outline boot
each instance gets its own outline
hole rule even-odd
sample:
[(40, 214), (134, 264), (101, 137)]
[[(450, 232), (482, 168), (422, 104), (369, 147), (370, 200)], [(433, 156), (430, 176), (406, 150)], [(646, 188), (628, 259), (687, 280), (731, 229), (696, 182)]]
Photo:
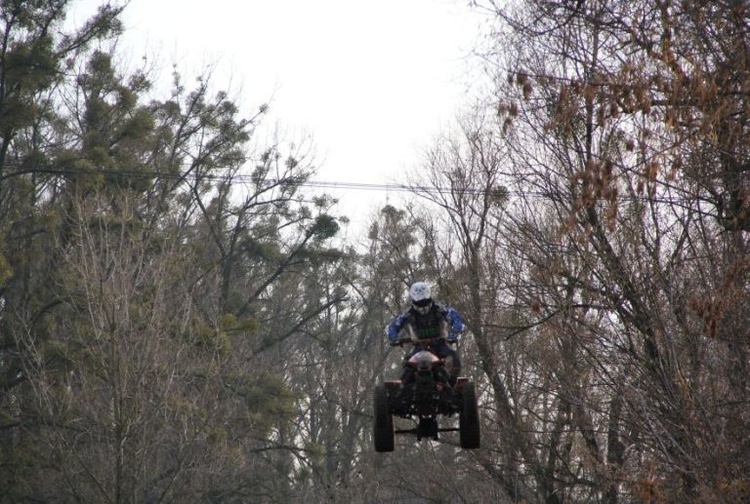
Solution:
[(461, 369), (460, 367), (452, 366), (449, 373), (449, 382), (452, 388), (455, 388), (458, 378), (460, 375)]
[(404, 365), (400, 379), (402, 384), (402, 388), (410, 383), (414, 381), (414, 371), (410, 368)]

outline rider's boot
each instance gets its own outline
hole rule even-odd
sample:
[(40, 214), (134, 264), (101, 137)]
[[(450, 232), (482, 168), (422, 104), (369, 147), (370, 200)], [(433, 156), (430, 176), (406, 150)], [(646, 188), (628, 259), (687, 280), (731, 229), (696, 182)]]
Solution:
[(404, 366), (401, 375), (400, 380), (402, 384), (402, 388), (410, 383), (414, 381), (414, 370), (407, 366)]
[(453, 366), (450, 371), (448, 380), (451, 387), (455, 388), (457, 382), (460, 375), (461, 368), (459, 367)]
[(401, 388), (397, 390), (397, 391), (395, 396), (397, 400), (401, 401), (404, 397), (406, 393), (406, 389), (409, 384), (414, 381), (414, 371), (410, 368), (404, 365), (400, 379), (401, 383)]

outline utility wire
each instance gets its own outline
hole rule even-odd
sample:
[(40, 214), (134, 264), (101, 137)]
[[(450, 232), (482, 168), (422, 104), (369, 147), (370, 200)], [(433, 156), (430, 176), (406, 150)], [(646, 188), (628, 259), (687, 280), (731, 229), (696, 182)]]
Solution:
[(266, 178), (259, 179), (251, 174), (235, 174), (231, 175), (213, 174), (177, 173), (126, 171), (99, 169), (95, 170), (42, 168), (8, 174), (3, 178), (34, 173), (39, 174), (43, 173), (55, 175), (70, 176), (82, 175), (107, 176), (138, 179), (151, 179), (209, 181), (220, 181), (224, 180), (246, 184), (258, 184), (271, 186), (291, 184), (307, 187), (329, 189), (365, 190), (376, 191), (446, 193), (456, 192), (473, 193), (484, 193), (486, 189), (472, 188), (453, 188), (426, 186), (412, 186), (403, 184), (387, 183), (367, 183), (336, 181), (320, 181), (291, 176), (286, 179)]
[[(98, 175), (137, 179), (150, 179), (206, 181), (227, 181), (250, 185), (256, 185), (262, 189), (268, 189), (274, 186), (296, 185), (306, 187), (325, 189), (365, 190), (374, 191), (401, 192), (428, 194), (485, 194), (488, 190), (500, 194), (530, 198), (555, 199), (563, 196), (562, 192), (535, 190), (511, 190), (506, 187), (488, 188), (429, 186), (400, 184), (392, 183), (369, 183), (334, 181), (320, 181), (291, 176), (285, 179), (261, 178), (251, 174), (237, 173), (229, 175), (212, 173), (212, 174), (150, 172), (134, 171), (124, 171), (100, 169), (96, 170), (76, 169), (35, 168), (27, 170), (9, 173), (0, 178), (5, 179), (20, 175), (43, 174), (75, 176), (76, 175)], [(660, 202), (675, 203), (669, 199), (629, 196), (621, 196), (617, 199), (638, 200), (643, 201), (648, 200)]]

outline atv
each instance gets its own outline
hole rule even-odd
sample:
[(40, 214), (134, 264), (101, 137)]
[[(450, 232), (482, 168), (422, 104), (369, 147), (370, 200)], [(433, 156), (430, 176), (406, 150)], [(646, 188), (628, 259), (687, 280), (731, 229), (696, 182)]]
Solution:
[[(410, 369), (410, 378), (405, 384), (400, 380), (391, 380), (377, 385), (374, 391), (374, 444), (376, 452), (390, 452), (394, 450), (394, 434), (407, 434), (416, 435), (417, 440), (428, 439), (439, 440), (438, 432), (459, 431), (460, 446), (465, 449), (477, 449), (480, 444), (480, 429), (475, 385), (465, 377), (458, 377), (455, 384), (451, 385), (448, 372), (444, 361), (431, 351), (431, 346), (437, 339), (417, 339), (412, 331), (411, 337), (399, 340), (398, 345), (408, 344), (415, 345), (417, 349), (404, 365)], [(442, 428), (438, 424), (438, 417), (442, 415), (448, 417), (458, 413), (459, 426)], [(394, 429), (393, 416), (414, 420), (415, 427), (409, 429)]]

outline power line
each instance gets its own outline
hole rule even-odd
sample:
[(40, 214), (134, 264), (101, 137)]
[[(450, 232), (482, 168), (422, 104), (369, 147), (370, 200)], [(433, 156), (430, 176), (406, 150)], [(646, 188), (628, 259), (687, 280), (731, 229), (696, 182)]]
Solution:
[(371, 183), (336, 181), (321, 181), (298, 177), (289, 177), (285, 179), (267, 178), (259, 179), (251, 174), (235, 174), (231, 175), (211, 174), (179, 173), (149, 172), (99, 169), (95, 170), (42, 168), (44, 169), (31, 169), (6, 175), (3, 179), (25, 174), (42, 173), (54, 175), (80, 175), (107, 176), (138, 179), (190, 180), (199, 181), (228, 181), (246, 184), (266, 184), (270, 187), (275, 185), (294, 184), (304, 187), (327, 189), (340, 189), (397, 192), (450, 193), (485, 193), (485, 189), (467, 187), (467, 188), (453, 188), (411, 185), (391, 183)]
[(388, 191), (405, 192), (412, 191), (411, 187), (401, 184), (375, 183), (343, 182), (345, 181), (326, 181), (308, 180), (299, 184), (308, 187), (328, 189), (343, 189), (360, 190), (383, 191)]
[[(260, 178), (251, 174), (237, 173), (229, 175), (225, 174), (168, 173), (160, 172), (125, 171), (101, 169), (96, 170), (76, 169), (34, 168), (7, 174), (0, 178), (5, 179), (15, 176), (36, 174), (67, 175), (81, 175), (108, 176), (137, 179), (147, 179), (208, 181), (225, 181), (258, 186), (260, 190), (272, 189), (276, 186), (293, 185), (322, 189), (335, 189), (414, 193), (418, 194), (463, 194), (480, 195), (488, 192), (510, 197), (515, 196), (536, 199), (556, 199), (563, 196), (562, 192), (555, 191), (511, 190), (506, 187), (498, 186), (494, 188), (430, 186), (389, 183), (374, 183), (312, 180), (301, 176), (281, 179), (271, 178)], [(662, 201), (660, 198), (649, 198), (630, 195), (626, 197), (621, 196), (617, 199)]]

